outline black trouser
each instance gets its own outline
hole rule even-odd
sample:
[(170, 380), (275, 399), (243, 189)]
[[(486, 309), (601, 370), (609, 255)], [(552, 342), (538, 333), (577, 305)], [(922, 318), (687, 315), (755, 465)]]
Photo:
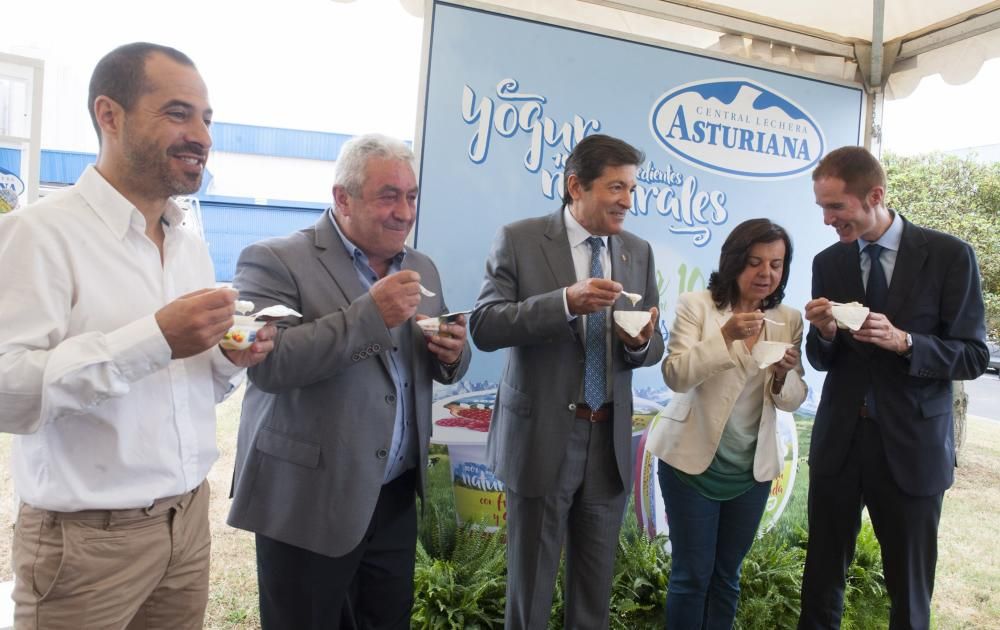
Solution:
[(798, 626), (802, 630), (840, 628), (846, 575), (854, 554), (856, 540), (860, 527), (862, 506), (867, 507), (881, 549), (886, 586), (891, 600), (889, 628), (893, 630), (911, 629), (924, 630), (929, 627), (930, 606), (937, 556), (937, 532), (944, 493), (917, 497), (903, 493), (893, 479), (885, 454), (877, 419), (859, 418), (844, 468), (837, 475), (819, 475), (811, 471), (808, 502), (809, 536), (802, 591), (802, 611)]
[(362, 541), (349, 553), (340, 557), (325, 556), (257, 534), (256, 541), (259, 596), (262, 629), (269, 630), (348, 630), (352, 628), (383, 629), (409, 628), (413, 596), (413, 578), (417, 532), (415, 494), (416, 472), (411, 470), (382, 487), (372, 519)]

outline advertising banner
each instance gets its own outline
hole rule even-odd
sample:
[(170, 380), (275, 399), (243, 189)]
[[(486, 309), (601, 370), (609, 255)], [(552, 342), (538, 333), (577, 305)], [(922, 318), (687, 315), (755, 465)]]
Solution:
[(0, 167), (0, 215), (4, 214), (18, 208), (19, 204), (19, 198), (23, 194), (25, 187), (23, 181), (19, 178), (17, 174)]
[[(766, 217), (785, 227), (793, 239), (794, 255), (785, 303), (801, 310), (809, 298), (811, 258), (835, 239), (814, 203), (810, 174), (819, 159), (832, 148), (859, 143), (864, 93), (860, 88), (627, 39), (446, 2), (434, 2), (429, 33), (420, 139), (420, 203), (415, 244), (438, 264), (450, 310), (471, 309), (481, 288), (488, 251), (499, 227), (518, 219), (549, 214), (561, 206), (564, 161), (578, 140), (597, 132), (622, 138), (646, 152), (625, 228), (652, 243), (660, 295), (661, 334), (667, 336), (679, 294), (705, 288), (710, 274), (717, 266), (720, 247), (732, 227), (749, 218)], [(436, 390), (435, 441), (461, 445), (461, 466), (455, 468), (456, 483), (483, 495), (464, 499), (485, 509), (466, 515), (487, 514), (500, 525), (503, 513), (496, 499), (502, 486), (485, 467), (477, 469), (467, 446), (485, 443), (493, 398), (506, 353), (477, 353), (463, 382)], [(634, 374), (636, 449), (648, 424), (671, 396), (657, 365)], [(637, 506), (654, 499), (648, 472), (650, 462), (637, 461)], [(795, 430), (791, 415), (782, 415), (788, 435), (788, 475), (794, 474)], [(815, 409), (822, 377), (806, 369), (811, 391), (804, 409)], [(774, 484), (784, 493), (791, 492), (792, 478)]]

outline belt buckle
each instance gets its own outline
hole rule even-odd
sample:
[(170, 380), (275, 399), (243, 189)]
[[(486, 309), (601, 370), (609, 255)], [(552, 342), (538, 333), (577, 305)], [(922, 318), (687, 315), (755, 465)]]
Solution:
[(597, 422), (596, 417), (600, 410), (600, 408), (596, 410), (592, 409), (590, 411), (590, 416), (588, 420), (591, 424), (595, 424)]

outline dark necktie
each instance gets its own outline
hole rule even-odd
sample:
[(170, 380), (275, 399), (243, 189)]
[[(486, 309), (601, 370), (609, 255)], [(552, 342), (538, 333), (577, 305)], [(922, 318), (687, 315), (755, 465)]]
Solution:
[[(871, 312), (884, 313), (887, 299), (888, 287), (883, 267), (880, 262), (880, 256), (885, 248), (880, 245), (873, 243), (867, 246), (864, 251), (870, 258), (870, 267), (866, 289), (866, 301)], [(871, 386), (866, 394), (866, 404), (869, 414), (873, 417), (878, 417), (873, 389)]]
[[(586, 330), (584, 384), (584, 400), (592, 410), (599, 409), (604, 403), (606, 388), (606, 354), (605, 333), (606, 311), (602, 309), (588, 315)], [(600, 256), (603, 240), (598, 237), (589, 237), (587, 240), (592, 250), (591, 259), (590, 278), (604, 278)]]
[(888, 293), (888, 286), (883, 267), (879, 261), (881, 253), (886, 249), (879, 244), (868, 244), (864, 251), (870, 257), (870, 267), (866, 291), (866, 302), (871, 311), (884, 314)]

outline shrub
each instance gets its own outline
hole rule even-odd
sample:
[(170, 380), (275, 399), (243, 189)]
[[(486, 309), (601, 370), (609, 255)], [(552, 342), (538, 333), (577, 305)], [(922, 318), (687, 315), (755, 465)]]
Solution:
[(857, 540), (854, 560), (848, 571), (845, 595), (845, 608), (842, 626), (844, 630), (888, 627), (889, 601), (885, 587), (880, 546), (869, 521), (864, 520)]
[(756, 541), (744, 561), (740, 583), (741, 592), (735, 628), (743, 630), (772, 630), (776, 628), (795, 628), (800, 610), (800, 589), (805, 552), (799, 547), (789, 544), (780, 530), (772, 530)]
[(450, 462), (446, 456), (434, 456), (428, 471), (428, 482), (418, 532), (418, 544), (414, 580), (415, 600), (410, 625), (419, 629), (502, 628), (505, 599), (506, 551), (503, 537), (498, 534), (490, 534), (475, 526), (467, 525), (461, 527), (457, 525), (450, 479)]
[(431, 558), (422, 543), (418, 544), (414, 582), (415, 600), (411, 623), (414, 628), (429, 629), (463, 628), (474, 629), (503, 627), (506, 564), (504, 539), (500, 535), (486, 532), (472, 525), (464, 525), (456, 530), (450, 556), (446, 558)]
[[(417, 629), (469, 629), (502, 628), (506, 591), (506, 564), (505, 541), (502, 532), (488, 533), (475, 526), (456, 524), (447, 457), (440, 457), (429, 472), (429, 487), (420, 524), (415, 576), (415, 603), (411, 623)], [(808, 476), (801, 466), (797, 486), (784, 517), (775, 528), (756, 541), (745, 559), (741, 579), (741, 592), (735, 627), (741, 630), (795, 628), (799, 612), (801, 579), (807, 542), (805, 503)], [(662, 628), (671, 560), (664, 550), (665, 536), (650, 538), (640, 529), (631, 507), (627, 512), (619, 540), (610, 606), (610, 626), (616, 629)], [(880, 549), (870, 523), (865, 520), (858, 538), (855, 557), (848, 573), (843, 621), (844, 630), (869, 629), (887, 627), (889, 605), (884, 585)], [(555, 586), (549, 629), (563, 628), (564, 596), (562, 588), (564, 569), (561, 565)]]
[(629, 506), (619, 539), (615, 573), (612, 583), (610, 626), (615, 629), (630, 630), (637, 628), (662, 626), (664, 615), (664, 606), (670, 566), (669, 556), (664, 549), (666, 538), (663, 534), (650, 539), (639, 526), (634, 511)]
[(901, 156), (887, 152), (882, 159), (888, 179), (887, 204), (916, 224), (950, 233), (968, 242), (975, 250), (980, 270), (985, 301), (988, 335), (994, 339), (1000, 338), (1000, 241), (996, 237), (1000, 224), (1000, 163), (985, 164), (972, 159), (934, 153), (911, 156)]
[(992, 293), (985, 290), (983, 294), (986, 314), (987, 334), (990, 339), (996, 340), (1000, 340), (1000, 293)]

